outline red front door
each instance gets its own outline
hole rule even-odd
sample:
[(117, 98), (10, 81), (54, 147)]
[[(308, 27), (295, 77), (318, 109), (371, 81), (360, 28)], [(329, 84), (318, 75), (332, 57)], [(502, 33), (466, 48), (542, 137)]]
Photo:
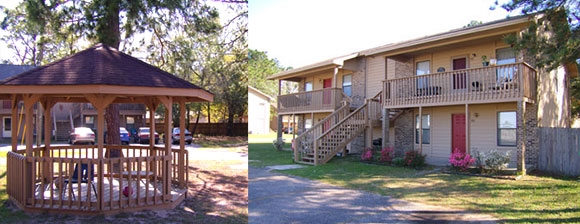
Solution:
[(466, 118), (465, 114), (452, 114), (452, 147), (451, 152), (459, 151), (465, 153), (466, 153), (466, 122)]
[[(467, 86), (467, 74), (464, 72), (453, 73), (453, 89), (465, 89)], [(456, 59), (453, 59), (453, 70), (459, 70), (466, 69), (467, 67), (466, 62), (466, 58), (460, 58)]]
[(332, 93), (330, 89), (332, 86), (332, 80), (331, 78), (329, 79), (324, 79), (323, 82), (323, 89), (324, 87), (323, 94), (323, 104), (330, 104), (332, 100)]

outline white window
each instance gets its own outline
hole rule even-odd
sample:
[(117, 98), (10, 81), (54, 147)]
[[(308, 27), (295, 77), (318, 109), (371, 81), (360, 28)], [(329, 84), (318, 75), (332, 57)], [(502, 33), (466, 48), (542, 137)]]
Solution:
[(93, 116), (85, 116), (85, 124), (94, 124), (94, 121), (95, 117)]
[[(497, 65), (497, 66), (515, 63), (516, 62), (515, 51), (511, 48), (503, 48), (499, 49), (496, 49)], [(514, 75), (516, 70), (516, 66), (507, 66), (509, 67), (505, 67), (497, 68), (497, 78), (498, 82), (509, 82), (513, 81)]]
[(498, 112), (497, 135), (497, 146), (516, 146), (517, 144), (516, 139), (517, 122), (516, 111), (510, 111), (508, 112)]
[[(416, 63), (416, 74), (417, 76), (426, 75), (430, 73), (430, 61), (422, 61)], [(417, 88), (424, 88), (428, 87), (428, 79), (426, 78), (419, 78), (417, 81)]]
[(312, 91), (313, 87), (313, 86), (312, 82), (305, 82), (304, 89), (304, 91)]
[(415, 143), (419, 145), (419, 131), (422, 131), (422, 144), (430, 144), (430, 115), (422, 115), (422, 123), (420, 123), (419, 119), (419, 115), (416, 115), (415, 137)]
[(344, 94), (350, 97), (352, 96), (352, 75), (348, 74), (350, 75), (345, 75), (343, 76), (343, 80), (342, 87)]

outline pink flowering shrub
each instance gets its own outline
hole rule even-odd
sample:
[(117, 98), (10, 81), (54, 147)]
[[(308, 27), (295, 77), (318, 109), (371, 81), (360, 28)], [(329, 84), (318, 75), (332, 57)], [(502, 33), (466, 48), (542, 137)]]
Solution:
[(379, 161), (384, 162), (388, 162), (388, 163), (392, 162), (392, 160), (394, 156), (394, 148), (392, 147), (386, 147), (381, 150), (381, 155)]
[(370, 148), (365, 148), (363, 151), (363, 152), (361, 156), (361, 160), (366, 161), (371, 161), (373, 156), (372, 149)]
[(461, 152), (460, 151), (456, 149), (453, 154), (450, 155), (449, 161), (453, 168), (464, 171), (465, 170), (472, 164), (475, 162), (475, 159), (473, 158), (468, 154)]

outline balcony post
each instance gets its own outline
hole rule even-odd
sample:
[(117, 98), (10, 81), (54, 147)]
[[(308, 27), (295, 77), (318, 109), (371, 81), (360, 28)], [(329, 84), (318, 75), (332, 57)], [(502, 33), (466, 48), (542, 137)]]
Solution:
[(318, 165), (318, 142), (316, 138), (315, 138), (313, 143), (314, 153), (314, 165)]
[(366, 147), (373, 147), (372, 142), (372, 131), (371, 110), (372, 112), (371, 105), (371, 99), (367, 99), (365, 100), (366, 108), (365, 114), (366, 128), (366, 134), (365, 132), (366, 137), (366, 141), (365, 143)]
[[(282, 132), (283, 126), (283, 116), (279, 114), (279, 110), (278, 112), (277, 119), (277, 136), (276, 140), (279, 141), (282, 139), (282, 135), (283, 131)], [(281, 108), (281, 102), (280, 97), (282, 94), (281, 90), (282, 80), (279, 80), (278, 83), (278, 90), (277, 105), (277, 109), (280, 110)]]
[(389, 136), (390, 136), (389, 130), (390, 128), (390, 120), (389, 116), (390, 110), (387, 108), (383, 108), (382, 111), (382, 118), (383, 116), (382, 125), (382, 148), (387, 147), (390, 142)]

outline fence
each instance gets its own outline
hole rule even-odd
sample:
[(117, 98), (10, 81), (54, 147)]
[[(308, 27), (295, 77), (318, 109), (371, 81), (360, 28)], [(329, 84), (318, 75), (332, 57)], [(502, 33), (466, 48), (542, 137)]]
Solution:
[[(227, 132), (228, 124), (226, 123), (198, 123), (194, 134), (200, 134), (208, 136), (226, 136)], [(232, 123), (232, 130), (233, 136), (247, 136), (248, 130), (248, 123)], [(159, 133), (164, 132), (165, 128), (164, 123), (156, 123), (155, 129)], [(193, 131), (196, 124), (191, 122), (188, 127), (188, 131)]]
[(570, 176), (580, 176), (580, 129), (558, 128), (540, 128), (540, 146), (538, 162), (538, 168), (539, 170), (556, 174)]

